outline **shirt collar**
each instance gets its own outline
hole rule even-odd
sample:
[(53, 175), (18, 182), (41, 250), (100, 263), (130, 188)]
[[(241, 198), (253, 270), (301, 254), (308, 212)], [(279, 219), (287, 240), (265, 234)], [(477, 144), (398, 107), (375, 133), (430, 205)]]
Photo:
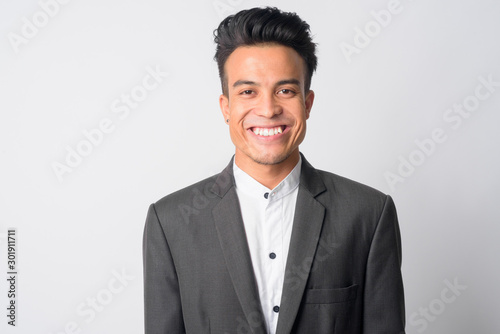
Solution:
[(300, 180), (302, 158), (299, 156), (299, 160), (294, 168), (274, 189), (270, 189), (261, 184), (237, 166), (233, 160), (233, 172), (237, 190), (242, 191), (250, 196), (269, 201), (274, 201), (282, 198), (294, 191), (298, 187)]

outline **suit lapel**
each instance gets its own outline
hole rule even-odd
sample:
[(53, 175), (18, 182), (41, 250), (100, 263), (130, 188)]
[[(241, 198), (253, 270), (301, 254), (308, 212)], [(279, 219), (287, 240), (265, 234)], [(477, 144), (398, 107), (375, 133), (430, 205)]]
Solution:
[(220, 174), (211, 190), (222, 199), (219, 202), (212, 211), (218, 236), (228, 270), (237, 295), (248, 323), (252, 326), (251, 331), (256, 334), (266, 334), (265, 322), (253, 269), (238, 199), (234, 185), (234, 178), (232, 172), (232, 160), (224, 171)]
[(326, 190), (324, 183), (311, 165), (302, 157), (303, 161), (300, 182), (289, 250), (286, 267), (280, 311), (276, 333), (281, 334), (290, 333), (292, 329), (301, 301), (309, 275), (316, 250), (319, 240), (325, 213), (325, 207), (317, 201), (315, 197)]

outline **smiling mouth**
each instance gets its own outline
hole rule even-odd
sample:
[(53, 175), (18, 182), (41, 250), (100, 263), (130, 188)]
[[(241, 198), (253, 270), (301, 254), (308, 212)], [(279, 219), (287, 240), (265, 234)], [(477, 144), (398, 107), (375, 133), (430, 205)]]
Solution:
[(280, 134), (286, 129), (286, 126), (284, 125), (280, 125), (282, 126), (271, 127), (273, 128), (267, 128), (255, 127), (251, 128), (251, 131), (255, 134), (261, 136), (272, 136)]

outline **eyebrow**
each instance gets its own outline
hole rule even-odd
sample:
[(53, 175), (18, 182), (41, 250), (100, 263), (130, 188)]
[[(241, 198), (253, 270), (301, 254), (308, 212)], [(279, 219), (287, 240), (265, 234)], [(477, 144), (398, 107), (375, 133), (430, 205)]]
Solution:
[(286, 79), (284, 80), (278, 81), (277, 85), (280, 86), (280, 85), (293, 84), (299, 86), (300, 86), (300, 81), (297, 79)]
[[(260, 86), (260, 85), (253, 81), (249, 80), (237, 80), (237, 81), (233, 83), (233, 88), (243, 85), (249, 85)], [(297, 79), (285, 79), (277, 82), (277, 86), (289, 84), (292, 84), (300, 86), (300, 81)]]
[(248, 80), (239, 80), (233, 83), (233, 88), (238, 87), (236, 86), (247, 85), (254, 85), (258, 86), (258, 84), (256, 82)]

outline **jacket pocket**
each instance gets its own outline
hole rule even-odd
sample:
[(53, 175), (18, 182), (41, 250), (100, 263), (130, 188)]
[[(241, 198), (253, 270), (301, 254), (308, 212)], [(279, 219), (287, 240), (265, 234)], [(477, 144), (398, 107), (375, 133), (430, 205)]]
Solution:
[(355, 300), (357, 295), (358, 285), (356, 284), (345, 288), (331, 289), (306, 289), (304, 293), (303, 302), (306, 304), (327, 304), (340, 303)]
[(353, 332), (354, 320), (354, 306), (358, 291), (358, 285), (353, 285), (345, 288), (329, 289), (305, 289), (302, 302), (293, 327), (292, 334), (344, 334)]

